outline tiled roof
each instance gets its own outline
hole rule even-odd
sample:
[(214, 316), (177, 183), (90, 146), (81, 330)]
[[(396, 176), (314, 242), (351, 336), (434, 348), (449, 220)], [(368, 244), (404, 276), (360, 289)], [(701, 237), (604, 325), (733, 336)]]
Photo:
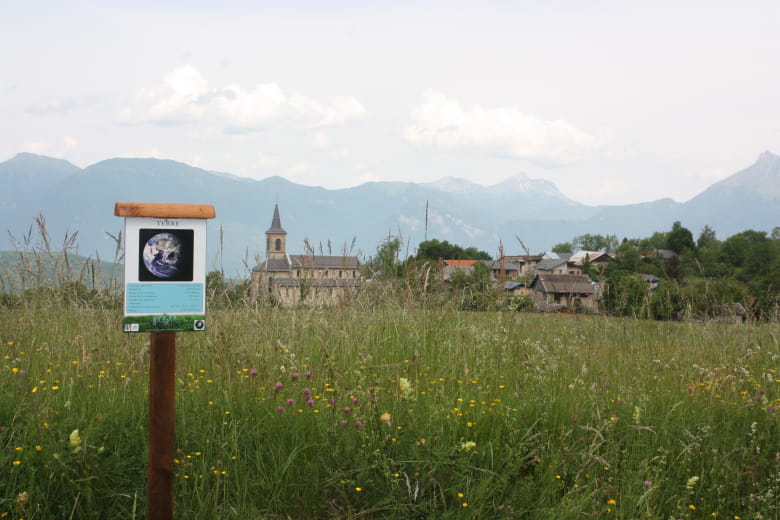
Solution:
[(479, 262), (479, 260), (444, 260), (444, 263), (450, 266), (455, 267), (468, 267), (473, 265)]
[(593, 282), (587, 275), (575, 274), (559, 274), (539, 273), (532, 282), (531, 287), (547, 294), (583, 294), (588, 295), (595, 294), (595, 290)]
[(561, 266), (565, 266), (567, 264), (567, 260), (561, 259), (543, 259), (538, 263), (536, 267), (537, 271), (551, 271)]
[(360, 267), (359, 259), (355, 256), (336, 256), (314, 255), (288, 255), (292, 264), (292, 268), (296, 268), (300, 267), (317, 269), (322, 268), (346, 268), (356, 269)]
[[(503, 267), (504, 271), (516, 271), (520, 270), (520, 266), (516, 263), (508, 260), (503, 261)], [(484, 263), (492, 270), (498, 271), (502, 269), (500, 260), (483, 260), (483, 264)]]

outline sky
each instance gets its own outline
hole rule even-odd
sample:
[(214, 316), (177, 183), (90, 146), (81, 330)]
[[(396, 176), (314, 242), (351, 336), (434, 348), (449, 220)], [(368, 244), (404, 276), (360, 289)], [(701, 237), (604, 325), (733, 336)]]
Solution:
[(4, 1), (0, 37), (0, 162), (23, 151), (65, 159), (82, 168), (112, 157), (154, 157), (175, 160), (205, 169), (258, 179), (279, 175), (297, 183), (334, 189), (375, 181), (432, 182), (449, 176), (489, 186), (520, 175), (553, 181), (565, 196), (587, 204), (627, 204), (666, 198), (684, 202), (716, 182), (752, 164), (764, 150), (780, 153), (780, 2), (524, 0), (363, 2), (354, 0), (269, 2), (265, 1)]

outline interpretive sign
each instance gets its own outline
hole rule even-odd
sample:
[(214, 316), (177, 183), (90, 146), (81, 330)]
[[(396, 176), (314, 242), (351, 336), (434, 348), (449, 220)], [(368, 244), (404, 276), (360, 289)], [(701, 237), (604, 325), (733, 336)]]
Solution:
[[(200, 331), (205, 330), (206, 322), (205, 304), (206, 286), (206, 219), (214, 216), (213, 207), (181, 204), (158, 204), (116, 203), (115, 215), (125, 216), (125, 288), (123, 330), (127, 332), (157, 332)], [(194, 218), (200, 214), (204, 218)]]

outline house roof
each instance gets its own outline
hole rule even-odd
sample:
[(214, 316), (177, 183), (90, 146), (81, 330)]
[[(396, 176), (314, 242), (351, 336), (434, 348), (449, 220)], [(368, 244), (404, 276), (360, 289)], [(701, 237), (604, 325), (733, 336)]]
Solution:
[(442, 260), (447, 265), (453, 267), (468, 267), (473, 265), (479, 262), (479, 260)]
[(595, 294), (594, 282), (586, 275), (578, 274), (562, 274), (538, 273), (531, 284), (531, 288), (535, 289), (547, 294), (576, 294), (591, 295)]
[(510, 291), (520, 287), (526, 287), (526, 284), (522, 283), (523, 282), (512, 281), (508, 281), (504, 283), (503, 288)]
[(263, 270), (267, 272), (288, 272), (294, 269), (302, 268), (307, 269), (357, 269), (361, 266), (357, 256), (334, 256), (312, 255), (287, 255), (283, 258), (279, 259), (267, 259), (253, 270)]
[(291, 268), (312, 268), (316, 269), (323, 268), (332, 268), (355, 269), (359, 268), (360, 264), (357, 256), (337, 256), (315, 255), (289, 255), (291, 263)]
[(577, 252), (570, 256), (568, 260), (578, 265), (582, 265), (586, 255), (591, 263), (596, 262), (604, 262), (612, 260), (612, 256), (608, 253), (596, 251), (588, 251), (582, 250)]
[(568, 262), (564, 259), (543, 259), (538, 263), (536, 267), (537, 271), (551, 271), (561, 266), (565, 266)]
[[(483, 260), (483, 263), (487, 266), (492, 270), (497, 271), (502, 269), (501, 262), (500, 260)], [(504, 271), (516, 271), (520, 270), (520, 265), (512, 261), (504, 260), (503, 263), (503, 267)]]

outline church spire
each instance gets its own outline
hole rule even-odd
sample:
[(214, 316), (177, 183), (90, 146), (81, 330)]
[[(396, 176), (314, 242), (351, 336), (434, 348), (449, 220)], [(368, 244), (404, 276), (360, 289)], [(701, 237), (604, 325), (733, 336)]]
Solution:
[(278, 202), (275, 206), (274, 213), (271, 226), (266, 232), (266, 234), (272, 233), (275, 234), (287, 234), (285, 230), (282, 228), (279, 213)]

